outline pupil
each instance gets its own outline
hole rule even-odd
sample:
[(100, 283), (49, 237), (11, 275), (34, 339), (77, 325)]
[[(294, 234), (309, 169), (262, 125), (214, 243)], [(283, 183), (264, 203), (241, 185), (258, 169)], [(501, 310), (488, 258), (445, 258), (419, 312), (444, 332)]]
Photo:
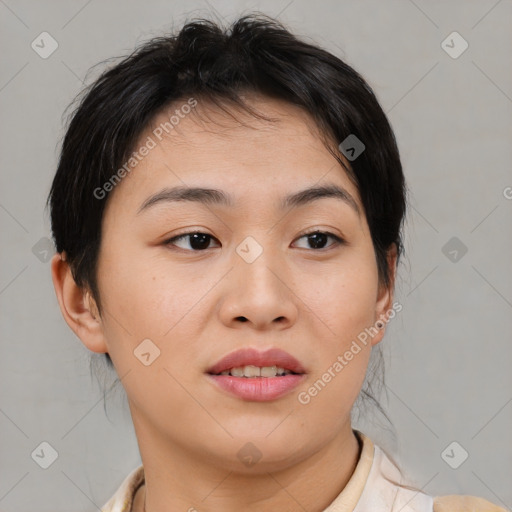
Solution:
[(327, 236), (325, 234), (321, 233), (317, 233), (309, 235), (310, 243), (312, 238), (313, 240), (312, 245), (315, 249), (321, 246), (324, 246)]
[(190, 241), (191, 247), (195, 249), (199, 249), (199, 250), (208, 248), (209, 240), (209, 236), (210, 235), (194, 233), (196, 234), (189, 235), (192, 237)]

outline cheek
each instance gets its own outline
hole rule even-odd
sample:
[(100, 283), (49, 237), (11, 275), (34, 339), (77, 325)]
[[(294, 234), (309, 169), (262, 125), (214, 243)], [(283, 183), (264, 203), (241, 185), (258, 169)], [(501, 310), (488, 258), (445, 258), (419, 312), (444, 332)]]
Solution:
[(373, 324), (378, 288), (378, 279), (376, 266), (373, 253), (366, 251), (357, 252), (353, 251), (335, 263), (325, 268), (320, 272), (305, 272), (301, 287), (297, 293), (316, 316), (324, 339), (333, 342), (326, 345), (332, 345), (337, 349), (341, 348), (366, 328)]
[[(188, 304), (194, 297), (187, 298), (187, 290), (183, 290), (175, 278), (163, 269), (161, 264), (149, 260), (134, 248), (124, 246), (117, 257), (112, 257), (114, 251), (105, 250), (98, 274), (102, 304), (105, 310), (104, 332), (111, 352), (125, 351), (128, 357), (133, 355), (133, 350), (145, 339), (154, 340), (156, 345), (161, 346), (163, 337), (185, 313)], [(180, 293), (173, 292), (180, 288)]]
[(373, 325), (378, 287), (378, 275), (373, 253), (369, 247), (368, 250), (348, 253), (345, 258), (340, 258), (340, 264), (314, 277), (308, 279), (302, 291), (306, 303), (314, 314), (318, 342), (314, 345), (316, 362), (314, 373), (302, 390), (304, 401), (298, 400), (314, 417), (317, 413), (335, 424), (345, 420), (362, 386), (371, 352), (371, 346), (366, 330)]
[[(317, 276), (317, 293), (310, 293), (308, 300), (317, 325), (317, 342), (314, 349), (316, 358), (315, 368), (306, 385), (299, 390), (297, 399), (303, 420), (312, 433), (321, 436), (325, 428), (329, 428), (332, 432), (336, 432), (347, 419), (363, 384), (371, 352), (371, 345), (365, 337), (357, 337), (373, 324), (377, 290), (377, 275), (371, 253), (368, 257), (356, 257), (351, 261), (345, 260), (346, 266), (327, 275)], [(314, 419), (323, 418), (321, 423)]]
[(104, 330), (110, 354), (120, 373), (132, 367), (134, 362), (139, 365), (136, 355), (143, 340), (151, 340), (161, 352), (150, 368), (165, 366), (169, 368), (181, 368), (180, 361), (189, 361), (191, 353), (197, 353), (196, 347), (206, 320), (211, 311), (204, 311), (208, 303), (204, 294), (215, 286), (219, 276), (211, 272), (211, 267), (203, 265), (199, 272), (197, 263), (186, 268), (173, 267), (160, 251), (155, 251), (155, 257), (148, 257), (147, 251), (136, 247), (127, 249), (115, 259), (105, 257), (102, 263), (100, 281), (102, 285), (100, 292), (106, 312), (106, 320)]

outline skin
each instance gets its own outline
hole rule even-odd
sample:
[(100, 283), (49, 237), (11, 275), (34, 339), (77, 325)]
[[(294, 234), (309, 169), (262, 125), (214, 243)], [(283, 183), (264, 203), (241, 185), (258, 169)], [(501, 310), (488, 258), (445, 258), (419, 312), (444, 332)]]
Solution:
[[(350, 425), (350, 411), (362, 386), (372, 347), (383, 339), (385, 327), (305, 406), (298, 401), (298, 393), (308, 389), (350, 346), (359, 333), (372, 326), (391, 308), (396, 264), (394, 245), (388, 258), (392, 281), (387, 288), (379, 283), (374, 248), (357, 188), (321, 141), (312, 120), (299, 108), (274, 99), (252, 96), (247, 100), (265, 114), (279, 118), (278, 124), (258, 120), (241, 111), (235, 116), (249, 126), (244, 126), (212, 105), (200, 104), (121, 181), (110, 195), (103, 220), (98, 280), (103, 309), (101, 316), (90, 294), (76, 286), (67, 263), (58, 253), (52, 259), (52, 276), (59, 304), (66, 322), (91, 352), (109, 353), (126, 391), (147, 481), (137, 494), (133, 511), (179, 510), (222, 511), (248, 510), (323, 511), (343, 489), (357, 465), (360, 447)], [(272, 402), (243, 401), (214, 387), (204, 372), (222, 357), (240, 347), (281, 348), (296, 357), (307, 370), (306, 380), (294, 391)], [(221, 189), (235, 196), (235, 208), (189, 202), (161, 203), (137, 216), (137, 210), (147, 197), (168, 185), (206, 186)], [(329, 183), (345, 187), (361, 210), (361, 217), (347, 204), (334, 198), (324, 198), (297, 208), (280, 211), (277, 207), (281, 197), (304, 188)], [(147, 337), (160, 348), (160, 356), (147, 367), (134, 356), (134, 350)], [(249, 235), (263, 247), (263, 253), (250, 265), (234, 250)], [(194, 229), (212, 236), (207, 250), (197, 250), (189, 237), (165, 246), (167, 239)], [(317, 229), (340, 236), (347, 242), (339, 245), (329, 237), (319, 250), (304, 234)], [(263, 454), (255, 465), (247, 467), (236, 454), (249, 441)], [(141, 142), (169, 115), (163, 112), (140, 138)]]

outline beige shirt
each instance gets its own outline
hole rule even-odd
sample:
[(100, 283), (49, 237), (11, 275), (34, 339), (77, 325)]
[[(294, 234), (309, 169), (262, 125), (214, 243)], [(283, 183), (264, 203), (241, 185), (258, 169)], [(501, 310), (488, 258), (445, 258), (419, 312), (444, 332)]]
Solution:
[[(413, 490), (406, 487), (398, 469), (382, 450), (361, 432), (353, 430), (362, 444), (361, 454), (353, 474), (342, 491), (335, 499), (323, 512), (508, 512), (504, 509), (478, 497), (454, 495), (433, 497), (418, 490)], [(144, 483), (144, 470), (142, 464), (129, 474), (109, 501), (101, 508), (101, 512), (131, 512), (135, 494)]]

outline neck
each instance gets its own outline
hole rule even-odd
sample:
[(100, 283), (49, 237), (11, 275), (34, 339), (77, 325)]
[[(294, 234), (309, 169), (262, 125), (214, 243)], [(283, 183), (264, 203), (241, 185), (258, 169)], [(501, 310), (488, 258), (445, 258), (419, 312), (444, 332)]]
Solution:
[(184, 510), (192, 512), (234, 511), (242, 509), (251, 512), (265, 508), (291, 511), (305, 510), (320, 512), (326, 508), (344, 488), (352, 475), (359, 459), (361, 446), (348, 423), (342, 432), (316, 452), (276, 471), (262, 471), (258, 473), (241, 473), (223, 468), (211, 463), (206, 463), (175, 447), (168, 456), (162, 456), (162, 450), (151, 449), (141, 452), (145, 475), (145, 483), (136, 494), (132, 508), (132, 512), (156, 512), (160, 510)]

